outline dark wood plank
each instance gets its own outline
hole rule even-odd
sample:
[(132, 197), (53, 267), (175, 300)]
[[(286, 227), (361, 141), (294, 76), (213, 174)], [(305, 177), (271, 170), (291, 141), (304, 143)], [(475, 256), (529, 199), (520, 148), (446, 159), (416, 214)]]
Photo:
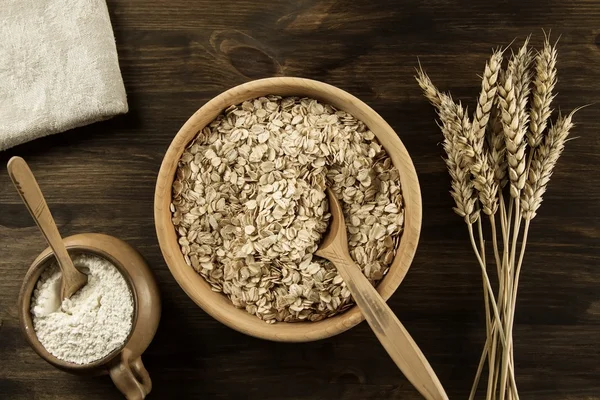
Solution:
[[(163, 295), (163, 316), (158, 334), (143, 358), (155, 384), (151, 398), (220, 399), (418, 399), (418, 395), (388, 358), (365, 323), (338, 337), (308, 344), (278, 344), (247, 337), (221, 325), (195, 306), (176, 284), (160, 254), (153, 226), (153, 190), (162, 157), (175, 132), (198, 107), (223, 90), (251, 79), (275, 75), (300, 76), (322, 80), (352, 92), (376, 109), (396, 130), (411, 153), (421, 179), (425, 215), (421, 242), (412, 270), (390, 303), (422, 348), (453, 399), (467, 397), (484, 338), (480, 274), (467, 242), (464, 224), (452, 213), (448, 179), (441, 156), (440, 137), (431, 107), (424, 101), (413, 79), (417, 56), (439, 88), (450, 91), (472, 108), (478, 92), (479, 75), (492, 48), (533, 33), (532, 43), (540, 45), (544, 28), (560, 39), (558, 103), (563, 111), (597, 101), (600, 88), (600, 3), (588, 0), (536, 2), (506, 1), (356, 1), (312, 0), (271, 2), (239, 1), (225, 2), (174, 0), (108, 0), (131, 111), (125, 116), (38, 140), (0, 154), (0, 165), (16, 154), (25, 157), (36, 174), (63, 235), (89, 231), (113, 234), (135, 245), (151, 263)], [(517, 379), (523, 399), (600, 399), (600, 177), (595, 168), (600, 161), (598, 106), (593, 105), (577, 113), (575, 135), (580, 139), (569, 142), (532, 229), (522, 278), (515, 330)], [(0, 176), (0, 397), (14, 399), (94, 399), (121, 398), (108, 378), (81, 378), (55, 370), (34, 354), (18, 330), (16, 299), (26, 268), (45, 245), (4, 172)]]

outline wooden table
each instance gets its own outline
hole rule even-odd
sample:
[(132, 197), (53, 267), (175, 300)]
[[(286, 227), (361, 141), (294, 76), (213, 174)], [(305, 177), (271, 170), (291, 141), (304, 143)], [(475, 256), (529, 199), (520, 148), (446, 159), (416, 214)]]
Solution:
[[(438, 87), (449, 91), (473, 109), (484, 64), (492, 49), (533, 33), (532, 44), (540, 46), (544, 28), (560, 39), (558, 103), (565, 112), (579, 105), (597, 102), (600, 88), (600, 3), (587, 1), (541, 3), (476, 1), (469, 6), (457, 1), (260, 1), (108, 0), (131, 111), (127, 115), (46, 138), (0, 153), (2, 166), (13, 154), (26, 157), (38, 179), (63, 235), (99, 231), (117, 236), (137, 247), (150, 262), (162, 290), (163, 315), (157, 336), (143, 358), (155, 384), (150, 399), (419, 399), (418, 394), (395, 367), (365, 323), (337, 337), (313, 343), (299, 344), (270, 343), (240, 334), (215, 321), (194, 304), (176, 284), (162, 258), (154, 232), (153, 197), (155, 180), (163, 155), (176, 131), (197, 108), (221, 91), (251, 79), (276, 75), (311, 77), (341, 87), (373, 106), (396, 130), (412, 156), (422, 184), (424, 220), (420, 247), (410, 272), (389, 303), (423, 349), (452, 398), (467, 398), (484, 338), (480, 273), (469, 245), (464, 224), (452, 211), (448, 177), (441, 157), (440, 136), (431, 106), (423, 99), (413, 77), (417, 56)], [(600, 125), (597, 104), (580, 111), (574, 118), (578, 124), (554, 175), (540, 213), (532, 225), (520, 290), (515, 330), (517, 382), (523, 399), (600, 399), (600, 180), (596, 165), (600, 162)], [(117, 399), (121, 397), (108, 378), (81, 378), (61, 372), (42, 361), (28, 346), (18, 328), (16, 297), (27, 266), (46, 245), (4, 172), (0, 175), (0, 397), (10, 399)]]

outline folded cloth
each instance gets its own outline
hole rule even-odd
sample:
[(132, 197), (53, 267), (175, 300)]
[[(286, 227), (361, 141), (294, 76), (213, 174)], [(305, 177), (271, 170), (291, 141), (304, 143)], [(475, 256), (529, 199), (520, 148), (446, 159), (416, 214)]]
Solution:
[(37, 138), (109, 118), (128, 110), (125, 90), (120, 72), (113, 33), (105, 0), (0, 0), (0, 151)]

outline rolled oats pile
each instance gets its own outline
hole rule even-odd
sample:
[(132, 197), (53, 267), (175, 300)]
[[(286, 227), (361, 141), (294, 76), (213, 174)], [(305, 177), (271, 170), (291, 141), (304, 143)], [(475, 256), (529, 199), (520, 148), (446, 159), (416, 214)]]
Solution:
[(317, 321), (343, 311), (353, 305), (349, 290), (332, 264), (314, 255), (330, 219), (325, 189), (329, 185), (341, 202), (348, 229), (350, 254), (373, 284), (382, 278), (392, 262), (403, 227), (404, 211), (398, 172), (385, 151), (368, 128), (350, 114), (309, 98), (269, 96), (255, 99), (229, 108), (199, 133), (182, 155), (173, 186), (172, 217), (185, 261), (207, 280), (214, 291), (224, 293), (235, 305), (267, 322)]

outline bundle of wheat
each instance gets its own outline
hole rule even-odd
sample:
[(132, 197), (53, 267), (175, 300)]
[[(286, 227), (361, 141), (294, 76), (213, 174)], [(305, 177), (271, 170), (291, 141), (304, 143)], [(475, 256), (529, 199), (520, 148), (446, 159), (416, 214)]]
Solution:
[[(465, 220), (471, 244), (482, 272), (487, 337), (469, 399), (474, 399), (486, 361), (488, 366), (487, 399), (519, 399), (514, 373), (513, 328), (518, 285), (531, 220), (535, 217), (555, 166), (573, 126), (572, 117), (578, 108), (566, 116), (559, 115), (555, 123), (548, 127), (548, 121), (552, 112), (551, 104), (555, 96), (557, 50), (546, 35), (542, 50), (534, 54), (529, 47), (529, 39), (507, 59), (506, 67), (502, 67), (505, 49), (494, 51), (484, 69), (481, 90), (473, 117), (469, 117), (467, 109), (449, 95), (438, 90), (420, 66), (416, 78), (425, 96), (436, 109), (444, 139), (443, 146), (447, 156), (446, 162), (451, 178), (451, 194), (456, 204), (453, 210)], [(482, 225), (483, 214), (489, 219), (498, 283), (497, 291), (493, 289), (488, 276)], [(498, 218), (500, 222), (499, 234), (496, 223)], [(517, 258), (520, 237), (520, 250)]]

